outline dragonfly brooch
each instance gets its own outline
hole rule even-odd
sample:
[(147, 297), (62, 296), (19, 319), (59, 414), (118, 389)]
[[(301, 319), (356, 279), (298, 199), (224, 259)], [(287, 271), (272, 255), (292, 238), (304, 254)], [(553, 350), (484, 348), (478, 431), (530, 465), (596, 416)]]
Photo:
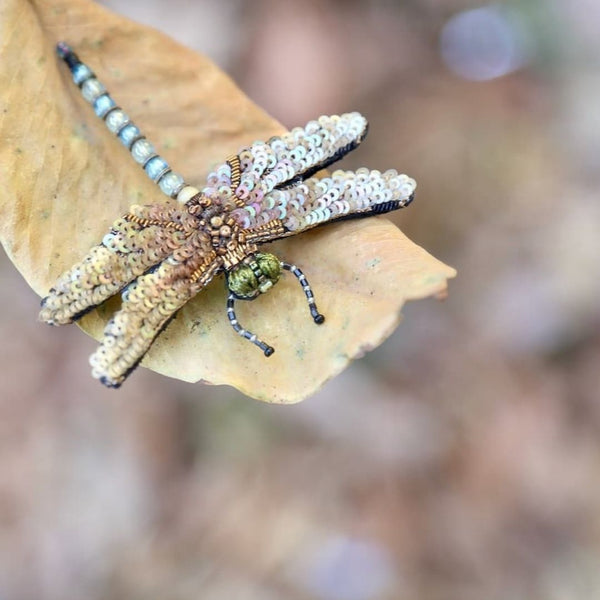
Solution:
[(141, 360), (178, 310), (220, 273), (224, 273), (228, 292), (226, 304), (227, 316), (234, 331), (261, 349), (266, 357), (274, 353), (274, 349), (240, 324), (235, 313), (235, 300), (252, 300), (275, 285), (285, 270), (291, 272), (302, 286), (313, 321), (321, 325), (325, 319), (317, 308), (312, 290), (301, 269), (259, 249), (261, 245), (331, 222), (386, 213), (406, 206), (413, 200), (416, 181), (394, 170), (383, 172), (361, 168), (355, 172), (338, 170), (320, 179), (313, 176), (357, 147), (367, 135), (367, 120), (357, 112), (322, 117), (284, 135), (245, 147), (214, 169), (202, 191), (187, 183), (182, 176), (174, 171), (116, 102), (91, 70), (65, 42), (57, 44), (57, 54), (66, 63), (83, 96), (144, 171), (174, 203), (131, 206), (128, 213), (116, 220), (99, 245), (92, 248), (87, 256), (60, 277), (43, 300), (39, 319), (53, 325), (70, 324), (120, 291), (123, 304), (107, 324), (99, 347), (90, 359), (93, 376), (109, 387), (118, 388)]

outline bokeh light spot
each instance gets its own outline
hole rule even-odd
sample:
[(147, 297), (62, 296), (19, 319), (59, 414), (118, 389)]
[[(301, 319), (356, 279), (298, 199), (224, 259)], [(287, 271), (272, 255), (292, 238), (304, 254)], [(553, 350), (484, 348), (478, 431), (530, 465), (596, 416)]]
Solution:
[(317, 597), (327, 600), (367, 600), (376, 597), (390, 587), (394, 579), (394, 575), (389, 555), (383, 547), (368, 541), (340, 536), (329, 539), (311, 558), (308, 574), (308, 586)]
[(463, 78), (476, 81), (485, 81), (500, 77), (521, 68), (527, 62), (526, 37), (522, 27), (515, 17), (505, 9), (496, 4), (465, 11), (452, 17), (442, 29), (440, 40), (440, 49), (443, 60), (451, 71)]

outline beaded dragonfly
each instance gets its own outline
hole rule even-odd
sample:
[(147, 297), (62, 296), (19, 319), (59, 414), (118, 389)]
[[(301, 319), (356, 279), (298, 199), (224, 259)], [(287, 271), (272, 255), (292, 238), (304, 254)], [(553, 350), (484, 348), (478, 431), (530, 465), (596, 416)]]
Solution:
[(176, 312), (220, 273), (224, 272), (228, 291), (227, 316), (234, 330), (270, 356), (275, 350), (239, 324), (235, 311), (235, 300), (251, 300), (268, 291), (278, 281), (284, 269), (293, 273), (303, 288), (314, 323), (324, 323), (324, 316), (318, 311), (310, 285), (299, 267), (279, 260), (275, 255), (258, 250), (264, 244), (331, 222), (386, 213), (406, 206), (414, 199), (415, 180), (392, 169), (382, 173), (376, 170), (336, 171), (329, 177), (317, 178), (312, 176), (357, 147), (367, 134), (367, 121), (357, 112), (320, 118), (288, 133), (241, 149), (209, 174), (206, 188), (200, 190), (188, 184), (180, 174), (174, 172), (124, 111), (116, 103), (99, 80), (64, 41), (57, 45), (57, 54), (67, 65), (84, 98), (163, 192), (179, 204), (133, 205), (126, 214), (115, 222), (100, 244), (92, 248), (86, 257), (61, 276), (43, 300), (39, 319), (55, 326), (72, 322), (120, 291), (123, 304), (107, 324), (100, 346), (90, 359), (93, 376), (109, 387), (119, 387), (140, 361)]

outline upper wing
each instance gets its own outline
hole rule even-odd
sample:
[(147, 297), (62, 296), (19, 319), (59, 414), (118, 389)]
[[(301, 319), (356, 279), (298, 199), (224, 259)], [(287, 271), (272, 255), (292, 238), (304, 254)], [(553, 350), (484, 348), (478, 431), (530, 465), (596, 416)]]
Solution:
[[(338, 170), (329, 177), (320, 179), (310, 178), (287, 189), (276, 189), (267, 194), (261, 202), (234, 210), (231, 214), (244, 229), (267, 231), (264, 239), (253, 237), (254, 242), (268, 241), (291, 235), (332, 221), (380, 214), (406, 206), (413, 199), (416, 184), (413, 179), (392, 169), (384, 172), (362, 168), (355, 172)], [(271, 235), (276, 230), (266, 225), (275, 221), (280, 222), (280, 232)]]
[(101, 244), (92, 248), (86, 257), (61, 276), (50, 291), (48, 296), (42, 300), (42, 309), (39, 316), (40, 320), (56, 325), (72, 322), (117, 292), (134, 279), (165, 258), (184, 243), (194, 229), (195, 219), (180, 207), (165, 205), (132, 206), (129, 213), (115, 222)]
[(298, 127), (280, 137), (273, 137), (267, 141), (254, 142), (250, 147), (241, 150), (235, 159), (240, 164), (233, 167), (231, 163), (223, 163), (208, 176), (208, 185), (202, 192), (210, 198), (223, 198), (223, 194), (229, 194), (232, 201), (238, 206), (253, 205), (262, 201), (265, 196), (275, 188), (289, 186), (311, 176), (318, 171), (341, 158), (359, 145), (366, 135), (368, 127), (366, 119), (358, 113), (354, 112), (341, 115), (321, 116), (318, 120), (309, 122), (304, 128)]
[(98, 349), (90, 358), (93, 376), (109, 387), (119, 387), (141, 360), (155, 339), (166, 326), (177, 310), (201, 290), (221, 268), (221, 262), (214, 252), (198, 253), (194, 247), (186, 245), (162, 262), (154, 271), (141, 276), (124, 292), (122, 308), (111, 318), (104, 331), (104, 336)]

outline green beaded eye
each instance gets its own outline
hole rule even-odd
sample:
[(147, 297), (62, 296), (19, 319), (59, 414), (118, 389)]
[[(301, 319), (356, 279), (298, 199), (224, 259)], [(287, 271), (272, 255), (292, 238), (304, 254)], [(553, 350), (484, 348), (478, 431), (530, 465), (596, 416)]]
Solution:
[(256, 253), (256, 261), (262, 273), (265, 277), (266, 281), (260, 283), (259, 288), (261, 293), (265, 292), (280, 279), (281, 271), (281, 265), (279, 260), (275, 255), (268, 253)]
[(241, 264), (228, 273), (227, 278), (228, 289), (237, 297), (241, 299), (253, 299), (261, 293), (265, 293), (278, 281), (281, 274), (281, 267), (279, 259), (274, 254), (264, 253), (257, 253), (253, 258), (254, 260), (248, 264)]
[(249, 265), (240, 265), (227, 274), (227, 283), (228, 287), (238, 298), (245, 299), (250, 299), (258, 295), (258, 279), (252, 270)]

